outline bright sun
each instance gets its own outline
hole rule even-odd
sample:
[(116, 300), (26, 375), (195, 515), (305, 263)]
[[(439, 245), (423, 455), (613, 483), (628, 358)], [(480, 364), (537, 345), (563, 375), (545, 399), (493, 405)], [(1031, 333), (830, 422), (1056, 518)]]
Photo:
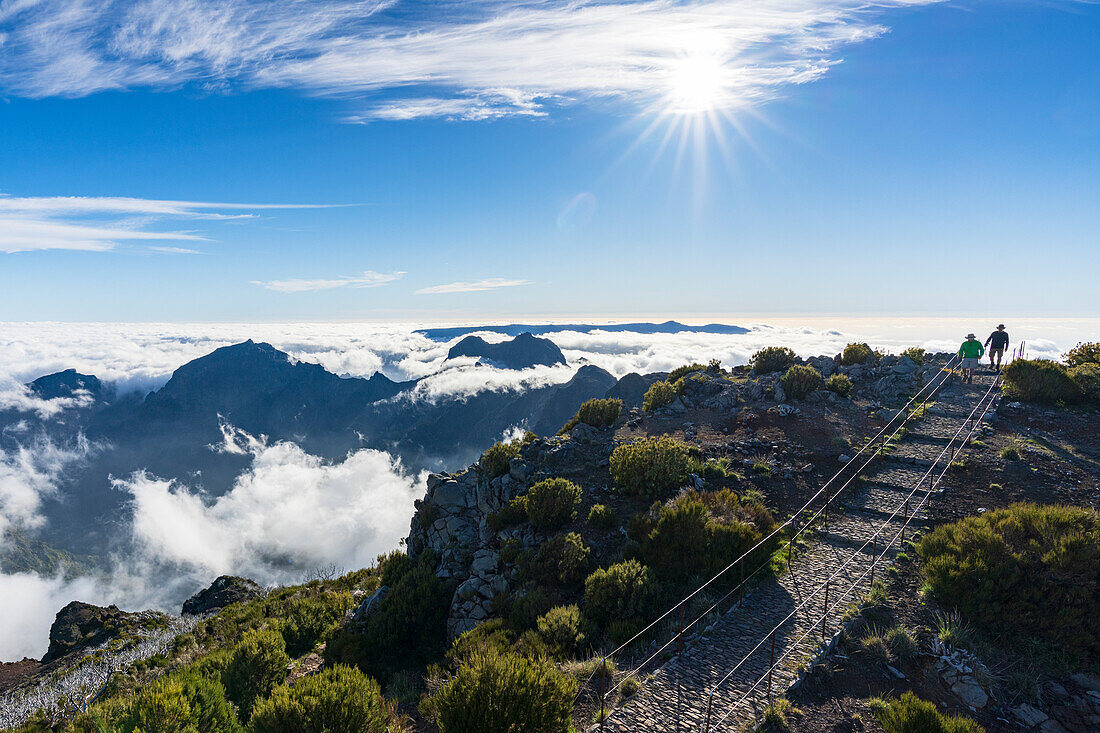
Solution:
[(680, 114), (696, 114), (714, 110), (722, 101), (727, 89), (726, 73), (720, 57), (708, 54), (693, 54), (678, 60), (672, 70), (670, 81), (671, 88), (668, 97), (668, 111)]

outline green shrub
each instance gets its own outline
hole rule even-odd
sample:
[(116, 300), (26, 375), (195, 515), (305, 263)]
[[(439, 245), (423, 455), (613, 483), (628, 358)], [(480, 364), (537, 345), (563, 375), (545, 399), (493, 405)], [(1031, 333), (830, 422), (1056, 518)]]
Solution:
[(576, 507), (581, 498), (581, 488), (572, 482), (561, 478), (553, 478), (541, 481), (532, 486), (526, 495), (526, 505), (527, 513), (533, 527), (540, 530), (551, 530), (558, 529), (576, 518)]
[(1087, 363), (1070, 368), (1069, 375), (1084, 400), (1091, 403), (1100, 403), (1100, 365), (1093, 363)]
[(896, 658), (904, 660), (910, 660), (916, 657), (919, 652), (919, 647), (915, 638), (908, 630), (901, 626), (895, 626), (887, 631), (883, 636), (883, 640)]
[(686, 445), (667, 436), (656, 438), (646, 438), (616, 447), (610, 457), (610, 470), (617, 487), (626, 494), (635, 494), (651, 498), (660, 498), (684, 485), (690, 473), (689, 453)]
[(864, 363), (874, 356), (873, 350), (865, 343), (850, 343), (844, 349), (841, 355), (841, 364), (847, 366)]
[(582, 630), (582, 620), (580, 612), (576, 604), (567, 606), (558, 606), (551, 609), (537, 620), (536, 627), (541, 638), (553, 649), (565, 658), (571, 656), (583, 648), (585, 641), (585, 635)]
[(796, 712), (789, 700), (781, 697), (769, 703), (764, 709), (761, 730), (767, 733), (783, 733), (790, 730), (789, 716)]
[(512, 627), (518, 630), (524, 630), (534, 628), (538, 618), (546, 613), (554, 606), (554, 602), (543, 589), (535, 587), (512, 599), (507, 612), (509, 623)]
[(518, 440), (508, 443), (498, 442), (485, 451), (480, 458), (480, 466), (483, 472), (490, 478), (496, 478), (509, 472), (511, 459), (519, 455), (521, 444)]
[(666, 381), (657, 381), (650, 386), (643, 397), (643, 409), (647, 412), (651, 412), (669, 404), (675, 399), (679, 392), (673, 385)]
[[(727, 489), (716, 492), (687, 492), (676, 497), (669, 505), (661, 506), (651, 528), (639, 539), (643, 559), (661, 579), (683, 582), (695, 575), (712, 575), (723, 569), (747, 551), (774, 527), (774, 521), (769, 512), (760, 505), (742, 505), (731, 491)], [(748, 560), (750, 569), (763, 562), (771, 554), (772, 546), (763, 546)]]
[(426, 554), (394, 584), (380, 602), (378, 611), (369, 618), (364, 625), (348, 625), (336, 632), (326, 645), (325, 660), (327, 664), (341, 663), (354, 665), (376, 678), (384, 678), (396, 671), (424, 665), (442, 652), (444, 645), (445, 623), (452, 593), (434, 573), (435, 558)]
[(1018, 447), (1014, 444), (1010, 444), (1002, 449), (999, 454), (1002, 459), (1012, 461), (1017, 461), (1021, 460), (1021, 455)]
[(709, 460), (696, 467), (696, 473), (706, 481), (715, 481), (725, 479), (731, 472), (729, 458), (722, 457), (722, 458)]
[(568, 733), (572, 730), (572, 707), (577, 685), (574, 678), (558, 670), (552, 660), (528, 659), (512, 652), (492, 651), (478, 651), (466, 659), (452, 679), (425, 701), (421, 709), (427, 717), (434, 719), (441, 733)]
[(285, 643), (281, 635), (272, 630), (254, 630), (245, 634), (240, 643), (236, 645), (230, 654), (228, 662), (222, 677), (228, 698), (238, 706), (242, 720), (247, 720), (255, 703), (267, 695), (286, 679), (286, 669), (290, 660), (285, 650)]
[(584, 544), (580, 535), (574, 532), (559, 534), (547, 542), (543, 543), (535, 555), (523, 569), (521, 575), (526, 580), (533, 580), (537, 585), (568, 586), (578, 583), (586, 576), (590, 561), (590, 549)]
[(869, 705), (886, 733), (985, 733), (985, 729), (972, 720), (959, 716), (946, 716), (939, 712), (935, 704), (918, 698), (910, 692), (906, 692), (899, 698), (894, 699), (872, 698)]
[(766, 497), (765, 493), (760, 489), (752, 488), (754, 489), (749, 489), (742, 493), (741, 498), (741, 502), (746, 505), (756, 505), (763, 506), (765, 505)]
[(582, 404), (573, 418), (559, 431), (559, 435), (568, 432), (577, 425), (583, 423), (593, 427), (599, 428), (611, 426), (617, 421), (623, 406), (622, 400), (615, 398), (608, 399), (590, 399)]
[(657, 585), (651, 570), (635, 560), (627, 560), (603, 569), (596, 570), (585, 580), (585, 614), (600, 624), (605, 624), (616, 619), (629, 619), (645, 615), (651, 608), (657, 596)]
[(292, 657), (297, 657), (311, 650), (329, 631), (333, 629), (354, 603), (350, 592), (345, 591), (295, 599), (281, 629), (288, 655)]
[(1076, 347), (1067, 352), (1064, 358), (1066, 365), (1072, 367), (1087, 364), (1093, 364), (1100, 365), (1100, 342), (1088, 342), (1086, 343), (1078, 343)]
[(517, 525), (528, 520), (527, 495), (522, 495), (514, 498), (498, 512), (490, 513), (486, 518), (487, 523), (493, 531), (499, 531), (507, 527)]
[(393, 588), (401, 579), (407, 573), (415, 567), (415, 563), (406, 552), (399, 550), (393, 550), (389, 554), (379, 557), (377, 568), (380, 579), (379, 585)]
[(1092, 659), (1100, 658), (1100, 515), (1092, 510), (1056, 505), (1017, 504), (939, 527), (919, 540), (917, 548), (924, 561), (924, 571), (931, 590), (944, 607), (955, 608), (988, 632), (1015, 640), (1036, 638), (1063, 650), (1075, 650)]
[(766, 347), (753, 354), (750, 361), (753, 372), (760, 374), (784, 371), (794, 363), (796, 356), (794, 351), (786, 347)]
[(609, 506), (602, 504), (594, 504), (590, 510), (587, 519), (588, 524), (595, 528), (604, 529), (609, 529), (615, 526), (616, 518), (614, 511)]
[(364, 733), (387, 733), (393, 706), (383, 699), (378, 683), (357, 670), (346, 666), (338, 665), (298, 680), (293, 688), (283, 685), (275, 689), (270, 697), (257, 703), (248, 728), (254, 733), (327, 733), (337, 731)]
[(909, 347), (901, 352), (901, 356), (909, 357), (912, 361), (919, 365), (923, 365), (926, 353), (926, 349), (919, 347)]
[(839, 374), (832, 374), (824, 382), (824, 388), (842, 397), (847, 397), (850, 395), (853, 385), (851, 380), (847, 375)]
[(889, 651), (885, 641), (880, 634), (872, 632), (859, 641), (859, 649), (861, 654), (872, 664), (885, 664), (889, 662)]
[(697, 363), (692, 363), (675, 368), (668, 376), (665, 380), (670, 384), (674, 384), (681, 379), (689, 374), (696, 372), (702, 372), (707, 370), (707, 367)]
[(788, 397), (796, 399), (803, 399), (812, 392), (822, 386), (822, 377), (819, 371), (813, 367), (801, 365), (792, 365), (781, 379), (782, 386)]
[(1008, 364), (1003, 371), (1004, 393), (1011, 398), (1023, 401), (1052, 404), (1077, 402), (1081, 396), (1081, 390), (1070, 377), (1068, 369), (1060, 363), (1047, 360), (1030, 360), (1018, 359)]
[[(222, 684), (217, 680), (204, 677), (192, 671), (185, 671), (161, 677), (123, 701), (113, 700), (92, 710), (115, 733), (175, 733), (182, 730), (191, 733), (233, 733), (241, 730)], [(78, 720), (74, 728), (95, 730), (99, 727), (81, 725), (86, 721)]]

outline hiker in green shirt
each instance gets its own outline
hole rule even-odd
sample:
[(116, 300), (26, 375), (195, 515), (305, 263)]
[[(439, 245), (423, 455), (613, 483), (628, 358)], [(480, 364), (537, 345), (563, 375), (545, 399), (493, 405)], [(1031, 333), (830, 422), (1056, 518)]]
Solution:
[(974, 370), (979, 367), (979, 361), (985, 351), (984, 347), (980, 341), (976, 340), (975, 334), (970, 333), (960, 347), (958, 354), (961, 358), (961, 367), (963, 375), (963, 382), (972, 383), (973, 379)]

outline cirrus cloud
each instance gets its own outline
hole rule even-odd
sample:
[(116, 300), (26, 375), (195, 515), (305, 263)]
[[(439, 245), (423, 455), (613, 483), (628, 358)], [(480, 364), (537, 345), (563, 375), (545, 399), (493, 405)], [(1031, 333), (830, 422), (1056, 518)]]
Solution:
[(264, 281), (252, 281), (253, 285), (258, 285), (266, 289), (287, 293), (307, 292), (334, 289), (347, 287), (356, 288), (369, 288), (381, 286), (399, 280), (407, 273), (400, 271), (389, 273), (380, 273), (368, 270), (357, 276), (348, 276), (332, 279), (295, 279)]
[(532, 284), (532, 281), (524, 279), (486, 278), (475, 281), (460, 281), (422, 288), (414, 292), (418, 294), (441, 294), (474, 292), (490, 290), (507, 287), (514, 287)]

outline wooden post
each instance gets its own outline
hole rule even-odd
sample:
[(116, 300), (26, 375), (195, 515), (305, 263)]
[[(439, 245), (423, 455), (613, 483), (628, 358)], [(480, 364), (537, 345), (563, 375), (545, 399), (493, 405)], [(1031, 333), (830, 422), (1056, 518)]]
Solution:
[(708, 696), (708, 700), (706, 716), (705, 729), (704, 733), (710, 733), (710, 726), (712, 710), (713, 698), (713, 689)]
[(605, 706), (606, 684), (606, 677), (607, 673), (606, 658), (601, 659), (601, 674), (600, 697), (600, 711), (599, 715), (600, 719), (600, 729), (604, 730), (604, 722), (606, 718)]

